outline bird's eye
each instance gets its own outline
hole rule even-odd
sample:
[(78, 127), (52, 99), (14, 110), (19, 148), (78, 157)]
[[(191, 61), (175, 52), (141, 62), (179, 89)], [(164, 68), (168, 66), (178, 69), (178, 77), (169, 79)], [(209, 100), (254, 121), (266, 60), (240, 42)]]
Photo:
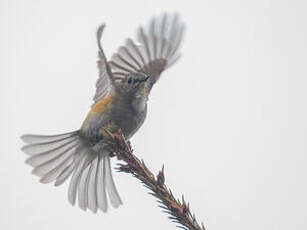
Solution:
[(132, 79), (131, 76), (128, 80), (128, 84), (131, 84), (132, 83)]

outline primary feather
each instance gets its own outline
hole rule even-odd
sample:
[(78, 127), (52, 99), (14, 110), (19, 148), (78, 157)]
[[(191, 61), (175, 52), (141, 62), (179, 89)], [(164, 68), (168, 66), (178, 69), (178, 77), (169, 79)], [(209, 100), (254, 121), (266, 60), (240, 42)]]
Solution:
[[(128, 38), (123, 46), (120, 46), (117, 52), (113, 54), (109, 63), (110, 70), (112, 74), (105, 70), (106, 62), (99, 50), (99, 54), (98, 66), (99, 70), (99, 77), (96, 84), (96, 90), (94, 98), (94, 105), (105, 96), (112, 91), (112, 84), (111, 80), (121, 79), (132, 73), (143, 73), (148, 76), (150, 76), (151, 86), (153, 86), (158, 80), (162, 72), (174, 64), (181, 56), (179, 49), (183, 39), (184, 31), (184, 24), (179, 18), (178, 14), (168, 15), (170, 14), (163, 14), (162, 16), (152, 19), (148, 26), (139, 28), (137, 32), (137, 42), (134, 42), (132, 39)], [(102, 30), (101, 28), (97, 34), (99, 34), (98, 38), (100, 42)]]

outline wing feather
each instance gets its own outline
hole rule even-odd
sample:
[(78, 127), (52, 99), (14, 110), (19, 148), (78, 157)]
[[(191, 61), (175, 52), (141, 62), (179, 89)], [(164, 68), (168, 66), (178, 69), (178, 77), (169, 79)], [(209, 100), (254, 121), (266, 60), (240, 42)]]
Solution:
[(116, 53), (113, 54), (109, 62), (107, 62), (101, 47), (100, 41), (104, 25), (100, 26), (97, 32), (97, 37), (99, 49), (99, 58), (98, 62), (99, 74), (99, 78), (96, 84), (96, 92), (94, 98), (94, 105), (96, 103), (117, 87), (114, 81), (122, 79), (133, 73), (142, 73), (148, 75), (152, 86), (157, 82), (162, 72), (173, 65), (181, 56), (180, 50), (180, 46), (182, 42), (184, 33), (184, 25), (177, 13), (171, 15), (165, 13), (158, 17), (153, 17), (147, 26), (142, 26), (138, 28), (136, 36), (136, 42), (129, 38), (128, 38), (123, 46), (120, 46)]
[(137, 31), (137, 39), (138, 43), (136, 43), (131, 39), (127, 39), (125, 45), (120, 47), (117, 52), (111, 57), (112, 69), (120, 69), (128, 74), (132, 71), (137, 72), (141, 72), (149, 76), (151, 81), (152, 85), (156, 83), (163, 71), (168, 68), (178, 60), (180, 56), (179, 50), (181, 45), (184, 33), (184, 25), (181, 21), (178, 14), (169, 15), (164, 13), (162, 16), (152, 19), (147, 27), (140, 27)]
[(97, 65), (99, 72), (99, 77), (96, 83), (96, 92), (93, 98), (94, 102), (92, 106), (94, 105), (100, 100), (112, 92), (114, 88), (113, 86), (114, 78), (109, 65), (106, 59), (101, 43), (102, 34), (105, 27), (105, 24), (103, 24), (98, 27), (96, 35), (97, 39), (97, 43), (99, 48)]

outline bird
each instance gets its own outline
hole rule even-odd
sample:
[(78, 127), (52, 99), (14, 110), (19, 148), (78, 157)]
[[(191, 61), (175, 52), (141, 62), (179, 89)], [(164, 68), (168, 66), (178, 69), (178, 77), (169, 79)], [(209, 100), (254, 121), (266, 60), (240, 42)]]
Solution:
[(41, 184), (54, 182), (54, 186), (60, 186), (70, 178), (68, 193), (68, 200), (74, 206), (77, 199), (79, 206), (82, 210), (89, 210), (95, 213), (99, 210), (107, 213), (109, 202), (115, 209), (123, 204), (112, 175), (111, 158), (114, 154), (106, 145), (106, 138), (102, 129), (113, 123), (122, 130), (124, 137), (128, 140), (137, 132), (144, 122), (147, 112), (148, 97), (153, 87), (159, 79), (163, 71), (172, 66), (181, 56), (180, 50), (184, 36), (185, 26), (178, 13), (165, 13), (152, 17), (147, 26), (140, 26), (137, 31), (136, 39), (127, 38), (125, 42), (111, 57), (108, 62), (101, 43), (105, 23), (99, 26), (96, 33), (98, 48), (98, 59), (97, 64), (99, 72), (99, 76), (96, 82), (96, 90), (90, 110), (80, 128), (74, 131), (56, 135), (47, 135), (25, 134), (20, 137), (25, 144), (22, 149), (28, 156), (26, 163), (33, 167), (33, 174), (39, 176)]

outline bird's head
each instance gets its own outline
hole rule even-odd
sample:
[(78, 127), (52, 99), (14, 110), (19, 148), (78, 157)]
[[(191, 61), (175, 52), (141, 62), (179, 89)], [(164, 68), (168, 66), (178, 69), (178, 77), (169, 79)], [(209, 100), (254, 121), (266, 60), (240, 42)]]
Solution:
[(148, 82), (149, 76), (143, 73), (131, 73), (129, 74), (123, 78), (120, 79), (118, 83), (117, 81), (117, 86), (118, 92), (124, 96), (132, 97), (137, 96), (147, 96), (147, 92), (146, 88), (148, 88)]
[(140, 110), (144, 109), (145, 106), (148, 99), (148, 95), (150, 91), (150, 89), (149, 76), (143, 73), (131, 73), (126, 76), (125, 77), (120, 79), (120, 82), (118, 82), (117, 89), (118, 93), (124, 98), (129, 100), (135, 108), (135, 109)]

